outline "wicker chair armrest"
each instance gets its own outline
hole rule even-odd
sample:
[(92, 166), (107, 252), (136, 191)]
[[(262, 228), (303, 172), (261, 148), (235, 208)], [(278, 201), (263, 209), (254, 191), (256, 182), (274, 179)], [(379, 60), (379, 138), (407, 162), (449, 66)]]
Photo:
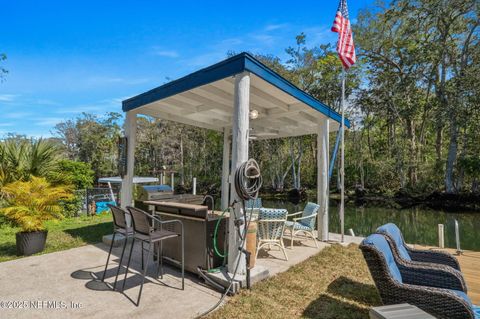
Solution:
[(443, 319), (475, 319), (475, 315), (469, 303), (454, 293), (446, 289), (431, 287), (427, 287), (405, 284), (401, 284), (398, 291), (393, 292), (394, 296), (389, 296), (397, 299), (394, 303), (408, 303), (416, 306), (438, 318)]
[(457, 270), (461, 271), (459, 263), (457, 259), (452, 255), (446, 252), (441, 251), (423, 250), (413, 248), (406, 246), (407, 249), (413, 261), (435, 263), (445, 265), (452, 267)]
[(288, 214), (287, 217), (288, 217), (296, 216), (303, 213), (303, 211), (299, 211), (301, 212), (297, 212), (292, 214)]
[(462, 274), (458, 271), (448, 266), (443, 265), (424, 263), (411, 262), (407, 263), (399, 263), (398, 266), (402, 276), (403, 281), (408, 284), (456, 290), (467, 292), (467, 287)]
[[(392, 304), (407, 303), (414, 305), (429, 313), (437, 318), (444, 319), (476, 319), (470, 304), (452, 291), (445, 289), (427, 286), (409, 284), (404, 277), (405, 270), (409, 265), (400, 264), (399, 268), (402, 273), (403, 284), (393, 279), (387, 265), (383, 255), (372, 246), (361, 244), (360, 247), (364, 256), (373, 279), (384, 304), (388, 305)], [(410, 269), (417, 271), (414, 266)]]

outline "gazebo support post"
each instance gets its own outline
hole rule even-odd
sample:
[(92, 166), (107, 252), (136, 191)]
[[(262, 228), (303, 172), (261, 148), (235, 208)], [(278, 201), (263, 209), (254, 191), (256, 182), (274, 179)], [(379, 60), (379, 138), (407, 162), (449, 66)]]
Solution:
[(224, 131), (223, 152), (222, 173), (221, 196), (221, 207), (222, 211), (227, 209), (228, 205), (229, 197), (229, 185), (230, 163), (230, 150), (231, 146), (230, 139), (230, 134), (229, 130), (225, 128)]
[[(250, 76), (248, 72), (243, 72), (235, 76), (234, 101), (232, 136), (232, 157), (230, 185), (230, 199), (239, 202), (235, 206), (235, 215), (240, 219), (244, 213), (241, 204), (242, 200), (237, 196), (233, 181), (236, 169), (244, 162), (248, 160), (249, 114), (250, 92)], [(231, 215), (229, 219), (229, 243), (228, 272), (234, 273), (238, 262), (237, 274), (244, 275), (246, 271), (246, 262), (242, 253), (238, 250), (241, 240), (238, 235), (235, 224), (235, 218)], [(244, 234), (245, 225), (239, 226), (241, 234)]]
[(329, 128), (330, 120), (327, 118), (321, 122), (317, 136), (317, 199), (320, 206), (320, 211), (317, 217), (317, 225), (318, 231), (317, 238), (322, 241), (329, 241), (329, 182), (329, 178), (328, 174), (329, 168)]
[(124, 132), (127, 139), (127, 170), (125, 175), (122, 179), (120, 199), (122, 208), (124, 208), (132, 204), (133, 185), (134, 169), (134, 159), (136, 140), (137, 116), (135, 112), (130, 111), (126, 113), (126, 117), (124, 125)]

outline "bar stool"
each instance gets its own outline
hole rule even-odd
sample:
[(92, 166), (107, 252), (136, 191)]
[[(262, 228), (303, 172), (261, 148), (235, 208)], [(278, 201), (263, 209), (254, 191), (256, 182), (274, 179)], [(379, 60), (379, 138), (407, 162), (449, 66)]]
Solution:
[(126, 221), (126, 215), (130, 215), (130, 213), (126, 211), (119, 207), (112, 205), (108, 205), (112, 213), (114, 230), (108, 255), (107, 260), (102, 278), (102, 282), (104, 281), (108, 265), (116, 235), (119, 234), (123, 235), (125, 239), (124, 242), (120, 259), (113, 287), (113, 291), (115, 289), (119, 274), (128, 239), (128, 238), (133, 236), (134, 232), (132, 227), (128, 227)]
[[(138, 297), (136, 306), (139, 306), (142, 291), (148, 266), (152, 245), (159, 242), (157, 249), (158, 264), (157, 273), (157, 277), (160, 270), (162, 271), (162, 278), (163, 276), (162, 261), (163, 257), (160, 251), (160, 245), (163, 240), (171, 238), (176, 238), (181, 237), (181, 256), (182, 290), (184, 290), (184, 234), (183, 223), (179, 220), (175, 220), (163, 221), (144, 211), (134, 207), (127, 206), (127, 209), (131, 215), (134, 232), (129, 258), (127, 264), (127, 268), (122, 288), (122, 292), (124, 290), (135, 241), (138, 240), (142, 243), (142, 252), (143, 250), (143, 243), (147, 243), (149, 244), (145, 266), (143, 268), (142, 281)], [(181, 229), (180, 233), (163, 229), (163, 225), (177, 223), (178, 223)], [(160, 228), (154, 228), (154, 221)]]

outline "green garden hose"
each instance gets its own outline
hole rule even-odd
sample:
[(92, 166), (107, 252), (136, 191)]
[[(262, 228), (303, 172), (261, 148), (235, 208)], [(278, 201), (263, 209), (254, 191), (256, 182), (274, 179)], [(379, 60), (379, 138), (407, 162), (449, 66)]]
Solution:
[(230, 209), (228, 208), (224, 210), (217, 221), (214, 230), (213, 241), (214, 251), (217, 256), (225, 259), (228, 254), (227, 252), (222, 253), (220, 252), (217, 244), (217, 240), (218, 228), (220, 224), (220, 222), (223, 220), (225, 213)]

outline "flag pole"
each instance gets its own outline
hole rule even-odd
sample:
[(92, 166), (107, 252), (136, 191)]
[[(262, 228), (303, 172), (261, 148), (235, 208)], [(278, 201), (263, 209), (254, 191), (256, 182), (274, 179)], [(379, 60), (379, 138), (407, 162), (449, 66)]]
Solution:
[(342, 86), (341, 109), (341, 152), (340, 175), (341, 193), (340, 212), (341, 236), (341, 242), (344, 243), (344, 207), (345, 195), (344, 191), (345, 187), (344, 178), (344, 158), (345, 154), (344, 150), (345, 146), (344, 142), (345, 122), (344, 110), (345, 106), (345, 90), (346, 72), (344, 68), (342, 68)]

